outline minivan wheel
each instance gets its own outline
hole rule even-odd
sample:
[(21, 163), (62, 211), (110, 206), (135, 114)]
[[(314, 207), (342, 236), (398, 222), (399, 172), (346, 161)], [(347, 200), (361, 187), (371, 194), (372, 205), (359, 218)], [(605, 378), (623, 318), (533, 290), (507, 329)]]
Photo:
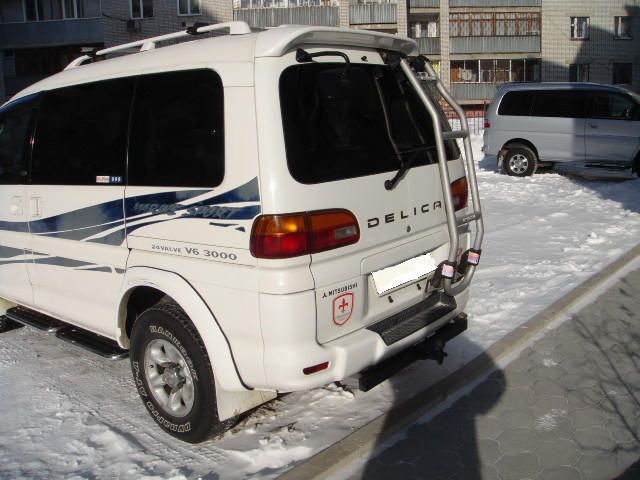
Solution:
[(523, 145), (513, 145), (509, 147), (503, 163), (503, 168), (508, 175), (521, 177), (533, 175), (537, 167), (537, 158), (535, 153), (529, 148)]
[(222, 432), (232, 425), (228, 422), (222, 422), (218, 420), (214, 379), (210, 362), (202, 341), (185, 312), (175, 303), (160, 303), (144, 311), (134, 324), (131, 335), (130, 359), (135, 384), (143, 403), (156, 422), (165, 432), (189, 443), (197, 443), (214, 434)]

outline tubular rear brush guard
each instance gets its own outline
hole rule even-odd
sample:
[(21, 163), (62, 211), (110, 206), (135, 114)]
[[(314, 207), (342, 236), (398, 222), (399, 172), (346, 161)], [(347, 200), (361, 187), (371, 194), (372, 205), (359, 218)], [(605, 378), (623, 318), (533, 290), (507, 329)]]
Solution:
[[(432, 118), (440, 176), (447, 216), (447, 222), (450, 244), (447, 261), (441, 263), (435, 274), (446, 294), (453, 296), (459, 294), (467, 288), (479, 263), (484, 230), (468, 124), (467, 120), (461, 107), (447, 91), (430, 63), (420, 56), (403, 58), (398, 52), (380, 52), (385, 62), (393, 67), (399, 66), (403, 71)], [(464, 148), (463, 163), (467, 178), (472, 200), (472, 212), (464, 217), (458, 222), (453, 204), (450, 178), (444, 140), (463, 139)], [(445, 131), (441, 125), (441, 117), (433, 102), (425, 92), (415, 72), (426, 72), (426, 81), (433, 83), (444, 100), (456, 113), (461, 123), (461, 130)], [(458, 227), (475, 221), (475, 236), (471, 249), (463, 253), (459, 266), (456, 262), (459, 243)], [(454, 283), (457, 274), (463, 275), (461, 279)]]

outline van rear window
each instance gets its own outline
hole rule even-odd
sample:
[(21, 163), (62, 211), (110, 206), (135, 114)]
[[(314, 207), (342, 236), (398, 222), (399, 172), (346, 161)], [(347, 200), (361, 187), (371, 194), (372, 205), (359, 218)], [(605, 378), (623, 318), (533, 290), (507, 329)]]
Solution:
[(500, 104), (498, 111), (498, 115), (517, 116), (527, 116), (531, 114), (531, 108), (533, 103), (534, 95), (534, 91), (513, 91), (505, 94)]
[[(282, 74), (280, 80), (280, 98), (288, 166), (293, 178), (302, 183), (312, 184), (377, 174), (397, 170), (400, 166), (396, 150), (400, 151), (404, 162), (415, 154), (414, 167), (437, 162), (432, 120), (403, 73), (387, 66), (352, 64), (347, 67), (342, 63), (314, 63), (288, 67)], [(448, 159), (456, 158), (457, 150), (447, 142)]]

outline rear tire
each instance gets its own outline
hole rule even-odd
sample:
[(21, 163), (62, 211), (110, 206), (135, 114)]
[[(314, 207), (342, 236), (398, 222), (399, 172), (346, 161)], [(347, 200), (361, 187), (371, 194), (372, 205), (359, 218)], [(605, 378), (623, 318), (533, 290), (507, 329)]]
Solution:
[(522, 177), (533, 175), (537, 168), (538, 161), (535, 152), (527, 146), (519, 144), (514, 144), (509, 146), (503, 162), (503, 169), (508, 175)]
[(218, 418), (214, 378), (211, 364), (202, 341), (195, 328), (184, 311), (175, 303), (160, 303), (144, 311), (136, 321), (132, 329), (130, 357), (133, 376), (136, 387), (145, 406), (158, 425), (166, 432), (179, 439), (191, 443), (198, 443), (212, 435), (224, 432), (231, 426), (231, 421), (220, 422)]

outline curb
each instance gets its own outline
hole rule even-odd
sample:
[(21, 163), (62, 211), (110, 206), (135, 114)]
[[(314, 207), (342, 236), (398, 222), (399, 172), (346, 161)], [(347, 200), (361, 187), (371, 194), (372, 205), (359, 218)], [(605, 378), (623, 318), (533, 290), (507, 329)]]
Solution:
[(631, 262), (640, 256), (640, 243), (615, 261), (605, 267), (539, 313), (495, 343), (482, 353), (460, 368), (417, 395), (371, 421), (341, 440), (279, 476), (279, 480), (320, 480), (335, 474), (357, 460), (368, 455), (383, 442), (410, 425), (423, 416), (459, 389), (479, 378), (502, 359), (524, 344), (563, 314), (568, 314), (619, 273)]

